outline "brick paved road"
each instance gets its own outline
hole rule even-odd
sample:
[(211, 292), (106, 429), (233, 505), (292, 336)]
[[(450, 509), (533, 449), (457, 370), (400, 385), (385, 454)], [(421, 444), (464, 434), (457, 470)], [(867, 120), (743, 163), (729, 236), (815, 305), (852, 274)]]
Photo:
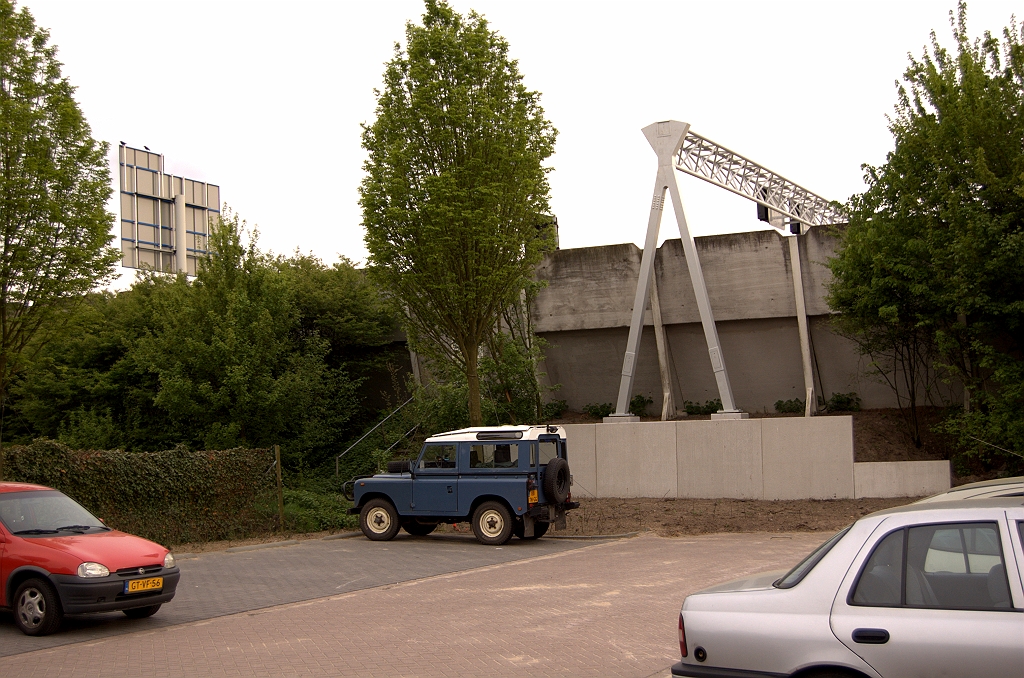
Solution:
[[(821, 534), (771, 535), (732, 534), (672, 539), (650, 536), (567, 549), (480, 567), (170, 627), (156, 628), (6, 657), (2, 662), (4, 674), (23, 676), (233, 676), (237, 675), (424, 676), (662, 676), (677, 659), (676, 618), (681, 600), (688, 592), (759, 570), (788, 568), (825, 538)], [(419, 542), (391, 542), (395, 559), (409, 556), (405, 550)]]
[(573, 549), (588, 545), (579, 541), (544, 539), (533, 541), (514, 540), (501, 548), (481, 546), (471, 536), (444, 535), (416, 538), (403, 534), (385, 545), (361, 537), (337, 540), (310, 540), (291, 546), (235, 553), (215, 552), (179, 562), (182, 578), (174, 600), (148, 620), (130, 620), (120, 613), (69, 618), (60, 633), (42, 638), (28, 638), (18, 631), (9, 612), (0, 612), (0, 658), (33, 650), (184, 623), (410, 580)]

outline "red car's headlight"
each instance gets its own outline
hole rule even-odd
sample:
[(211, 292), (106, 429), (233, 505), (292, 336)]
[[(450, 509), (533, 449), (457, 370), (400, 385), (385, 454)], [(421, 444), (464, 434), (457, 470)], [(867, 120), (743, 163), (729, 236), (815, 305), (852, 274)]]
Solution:
[(77, 573), (79, 577), (86, 578), (92, 578), (107, 577), (110, 573), (108, 568), (100, 563), (92, 562), (83, 562), (78, 568)]

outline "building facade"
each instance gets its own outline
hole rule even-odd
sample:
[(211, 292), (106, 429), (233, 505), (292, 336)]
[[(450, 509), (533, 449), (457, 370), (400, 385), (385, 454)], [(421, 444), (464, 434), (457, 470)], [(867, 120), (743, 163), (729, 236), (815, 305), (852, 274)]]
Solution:
[(123, 145), (119, 149), (119, 168), (122, 266), (172, 273), (179, 272), (196, 275), (197, 258), (207, 255), (210, 227), (220, 219), (220, 186), (164, 173), (164, 155)]

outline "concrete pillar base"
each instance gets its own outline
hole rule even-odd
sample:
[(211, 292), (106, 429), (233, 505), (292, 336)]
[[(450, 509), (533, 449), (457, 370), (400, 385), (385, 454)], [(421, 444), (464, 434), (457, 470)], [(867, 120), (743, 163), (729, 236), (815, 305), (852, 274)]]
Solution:
[(737, 412), (720, 412), (711, 414), (711, 420), (740, 420), (749, 418), (749, 413), (736, 411)]
[(616, 415), (614, 414), (603, 418), (603, 423), (636, 423), (641, 421), (640, 416), (630, 415)]

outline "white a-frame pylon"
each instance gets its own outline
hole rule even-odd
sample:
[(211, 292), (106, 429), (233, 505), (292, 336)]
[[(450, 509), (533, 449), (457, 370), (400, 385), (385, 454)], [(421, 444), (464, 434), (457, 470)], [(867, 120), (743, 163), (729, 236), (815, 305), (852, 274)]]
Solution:
[[(798, 235), (806, 232), (807, 226), (841, 223), (845, 222), (845, 216), (825, 199), (753, 162), (690, 131), (690, 124), (677, 121), (663, 121), (647, 126), (642, 131), (658, 157), (658, 167), (627, 342), (615, 412), (611, 418), (627, 417), (645, 311), (649, 301), (659, 230), (667, 192), (671, 200), (723, 409), (717, 416), (721, 418), (747, 418), (736, 406), (695, 242), (688, 228), (674, 169), (689, 174), (756, 202), (769, 210), (771, 224), (793, 239), (790, 244), (804, 377), (807, 394), (807, 414), (811, 414), (813, 394), (809, 341), (799, 262)], [(786, 233), (784, 226), (788, 218), (792, 233)]]

